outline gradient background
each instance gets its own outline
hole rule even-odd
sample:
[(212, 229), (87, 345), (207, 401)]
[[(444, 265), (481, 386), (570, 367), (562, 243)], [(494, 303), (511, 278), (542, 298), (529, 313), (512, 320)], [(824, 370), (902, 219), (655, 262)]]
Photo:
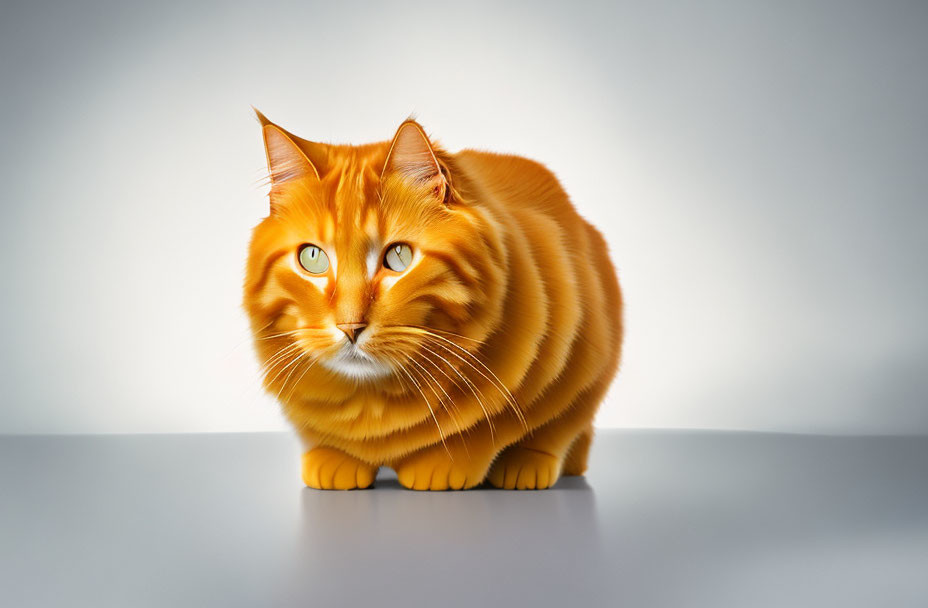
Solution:
[(0, 14), (0, 259), (3, 289), (0, 305), (0, 433), (222, 431), (285, 429), (275, 403), (261, 393), (239, 297), (248, 232), (266, 212), (263, 148), (250, 105), (309, 140), (359, 143), (387, 139), (410, 112), (449, 150), (474, 147), (529, 156), (547, 164), (561, 179), (580, 211), (606, 234), (627, 295), (627, 331), (624, 368), (598, 418), (600, 426), (710, 428), (846, 433), (928, 433), (928, 280), (924, 266), (928, 255), (928, 4), (911, 2), (637, 3), (468, 2), (449, 9), (432, 2), (194, 3), (172, 1), (131, 5), (114, 2), (4, 2)]

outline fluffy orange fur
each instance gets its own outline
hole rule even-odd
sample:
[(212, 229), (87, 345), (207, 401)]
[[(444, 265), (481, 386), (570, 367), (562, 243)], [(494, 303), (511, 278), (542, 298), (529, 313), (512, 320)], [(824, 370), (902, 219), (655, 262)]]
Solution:
[[(253, 231), (243, 296), (264, 373), (264, 386), (280, 400), (285, 414), (305, 442), (303, 481), (315, 489), (369, 488), (380, 465), (394, 468), (403, 487), (420, 490), (466, 489), (486, 481), (499, 488), (540, 489), (552, 486), (560, 476), (584, 473), (593, 432), (592, 419), (617, 370), (622, 338), (622, 297), (602, 235), (577, 214), (555, 177), (544, 166), (524, 158), (467, 150), (452, 155), (434, 145), (415, 121), (403, 122), (392, 141), (358, 146), (318, 144), (292, 135), (260, 115), (271, 177), (270, 214)], [(311, 244), (323, 250), (329, 263), (323, 272), (309, 272), (301, 262), (300, 250)], [(384, 254), (399, 243), (408, 246), (413, 256), (407, 268), (392, 268)]]

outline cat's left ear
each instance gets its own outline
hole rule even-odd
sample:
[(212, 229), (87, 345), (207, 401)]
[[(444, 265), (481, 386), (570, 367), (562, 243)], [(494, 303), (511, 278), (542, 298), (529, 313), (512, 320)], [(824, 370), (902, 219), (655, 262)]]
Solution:
[(383, 170), (382, 179), (391, 173), (399, 175), (418, 184), (427, 185), (433, 188), (436, 195), (440, 200), (444, 200), (449, 186), (446, 175), (437, 157), (435, 150), (421, 126), (413, 120), (406, 120), (398, 129), (391, 144)]

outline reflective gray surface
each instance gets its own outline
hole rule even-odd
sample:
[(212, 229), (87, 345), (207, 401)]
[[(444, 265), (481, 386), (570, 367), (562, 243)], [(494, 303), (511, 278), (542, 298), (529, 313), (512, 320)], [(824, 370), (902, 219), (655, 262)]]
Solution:
[(0, 437), (0, 604), (12, 606), (486, 606), (924, 606), (928, 601), (928, 443), (925, 438), (858, 438), (698, 432), (601, 432), (587, 479), (567, 478), (546, 492), (471, 491), (462, 493), (415, 493), (400, 489), (393, 476), (382, 473), (374, 490), (343, 493), (307, 490), (298, 482), (298, 444), (283, 434), (43, 437)]

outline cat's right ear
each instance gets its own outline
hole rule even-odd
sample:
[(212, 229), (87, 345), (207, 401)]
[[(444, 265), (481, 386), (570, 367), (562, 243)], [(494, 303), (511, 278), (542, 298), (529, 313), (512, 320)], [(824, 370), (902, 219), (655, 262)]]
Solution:
[(272, 185), (276, 185), (293, 180), (311, 176), (319, 179), (319, 172), (302, 149), (291, 137), (287, 132), (269, 121), (256, 108), (255, 111), (262, 126), (268, 168)]

